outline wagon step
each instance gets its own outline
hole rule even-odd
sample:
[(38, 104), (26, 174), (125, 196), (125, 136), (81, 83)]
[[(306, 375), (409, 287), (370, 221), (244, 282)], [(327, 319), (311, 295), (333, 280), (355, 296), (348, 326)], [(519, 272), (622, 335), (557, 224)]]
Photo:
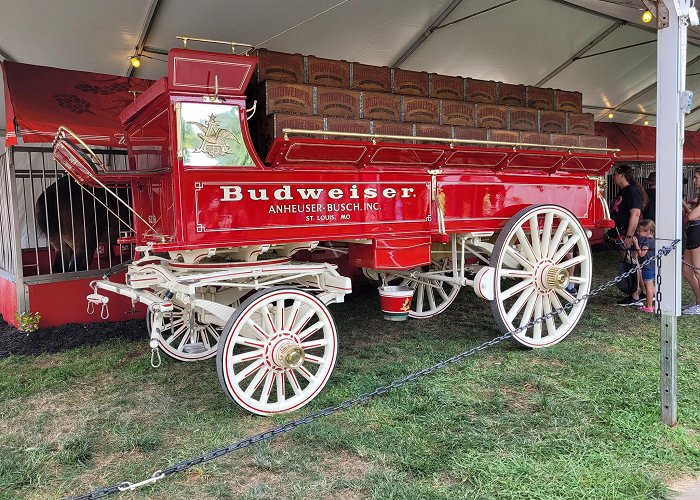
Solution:
[(187, 343), (182, 347), (183, 352), (190, 354), (195, 354), (204, 352), (207, 350), (203, 342), (195, 342), (193, 343)]

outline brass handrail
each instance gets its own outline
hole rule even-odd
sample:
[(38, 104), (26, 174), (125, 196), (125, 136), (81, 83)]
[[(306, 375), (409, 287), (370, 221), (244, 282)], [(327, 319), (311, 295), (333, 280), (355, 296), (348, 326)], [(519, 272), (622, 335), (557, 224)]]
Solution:
[(100, 159), (88, 145), (76, 134), (66, 127), (61, 125), (58, 129), (52, 145), (55, 146), (58, 140), (64, 138), (67, 133), (85, 149), (95, 165), (99, 171), (106, 172), (106, 168)]
[(350, 132), (342, 132), (309, 130), (303, 129), (283, 128), (282, 132), (285, 140), (289, 140), (289, 134), (330, 135), (330, 136), (369, 138), (374, 144), (379, 139), (414, 140), (423, 141), (448, 143), (452, 146), (454, 144), (473, 144), (503, 146), (513, 147), (514, 149), (518, 147), (530, 147), (560, 149), (588, 151), (620, 152), (619, 148), (601, 148), (577, 146), (562, 146), (542, 144), (498, 141), (467, 139), (441, 138), (418, 136), (392, 135), (382, 134), (374, 134)]
[(176, 36), (176, 38), (182, 40), (184, 48), (187, 48), (187, 42), (191, 40), (199, 42), (219, 44), (231, 46), (232, 53), (235, 53), (235, 49), (237, 46), (248, 47), (246, 53), (255, 46), (253, 45), (242, 43), (226, 41), (207, 39), (188, 36)]
[[(86, 171), (87, 175), (102, 188), (124, 206), (157, 235), (160, 235), (163, 244), (165, 236), (162, 235), (137, 212), (132, 207), (119, 197), (120, 196), (99, 180), (99, 174), (95, 174), (87, 169)], [(99, 164), (100, 170), (104, 173), (108, 173), (93, 151), (75, 134), (66, 127), (61, 125), (58, 129), (56, 136), (53, 142), (54, 149), (59, 140), (65, 138), (66, 133), (70, 135), (84, 147), (89, 153)], [(89, 193), (91, 192), (87, 190), (79, 182), (80, 187)], [(97, 200), (93, 193), (93, 197)]]

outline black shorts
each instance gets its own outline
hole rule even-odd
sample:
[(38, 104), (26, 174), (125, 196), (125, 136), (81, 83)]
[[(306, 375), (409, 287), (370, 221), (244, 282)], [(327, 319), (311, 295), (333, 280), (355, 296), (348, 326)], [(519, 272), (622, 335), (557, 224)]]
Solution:
[(686, 236), (685, 249), (691, 250), (700, 247), (700, 220), (694, 220), (689, 222), (686, 227)]

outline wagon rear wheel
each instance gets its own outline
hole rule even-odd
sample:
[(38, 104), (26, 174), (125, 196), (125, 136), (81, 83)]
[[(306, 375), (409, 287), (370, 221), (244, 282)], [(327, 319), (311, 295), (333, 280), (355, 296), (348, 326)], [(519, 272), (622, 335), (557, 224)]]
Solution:
[(293, 288), (283, 287), (259, 291), (242, 302), (224, 328), (217, 354), (217, 370), (221, 386), (226, 395), (250, 413), (265, 415), (296, 410), (309, 403), (324, 387), (333, 369), (337, 353), (337, 337), (335, 324), (324, 303), (309, 293)]
[(551, 205), (536, 205), (522, 210), (513, 216), (504, 227), (497, 238), (489, 265), (495, 269), (494, 298), (491, 302), (492, 311), (497, 324), (503, 332), (512, 331), (566, 305), (570, 307), (513, 335), (514, 339), (524, 346), (537, 348), (553, 345), (564, 339), (576, 325), (584, 310), (585, 301), (575, 302), (576, 298), (582, 297), (590, 291), (592, 267), (590, 246), (585, 232), (575, 215), (563, 208)]

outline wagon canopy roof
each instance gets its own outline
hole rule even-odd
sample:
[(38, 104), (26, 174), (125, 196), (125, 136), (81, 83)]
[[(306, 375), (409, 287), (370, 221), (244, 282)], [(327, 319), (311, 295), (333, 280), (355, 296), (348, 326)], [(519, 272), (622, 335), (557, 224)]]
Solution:
[(20, 138), (24, 143), (51, 142), (60, 125), (67, 127), (82, 138), (88, 145), (119, 146), (122, 138), (122, 128), (118, 114), (135, 99), (133, 92), (143, 92), (152, 84), (152, 80), (54, 68), (6, 61), (2, 63), (6, 94), (7, 146), (17, 144)]

